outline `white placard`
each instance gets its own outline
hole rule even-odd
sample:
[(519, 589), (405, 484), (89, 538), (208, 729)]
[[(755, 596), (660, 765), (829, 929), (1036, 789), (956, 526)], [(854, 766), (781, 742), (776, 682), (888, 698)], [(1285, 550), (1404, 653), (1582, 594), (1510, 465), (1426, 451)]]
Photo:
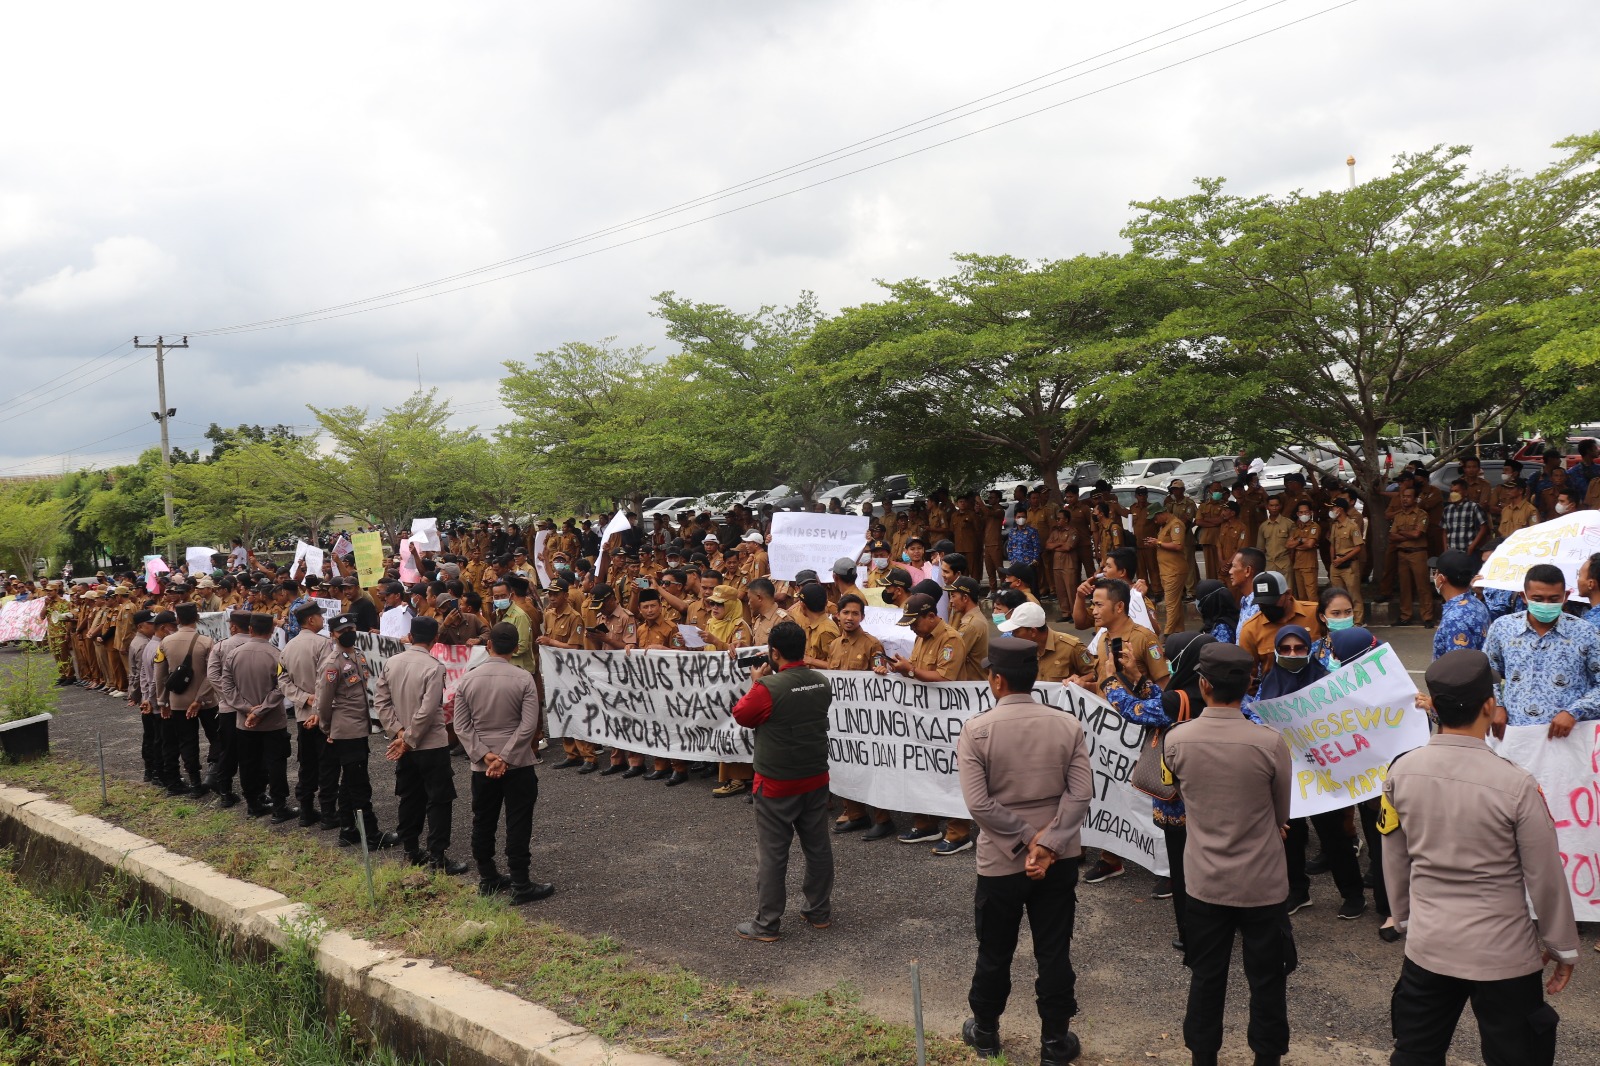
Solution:
[(685, 648), (692, 650), (696, 650), (706, 647), (705, 641), (700, 635), (698, 627), (691, 625), (679, 623), (677, 627), (680, 635), (683, 639)]
[(1429, 727), (1426, 713), (1415, 706), (1416, 686), (1391, 646), (1385, 643), (1315, 683), (1289, 695), (1254, 703), (1251, 709), (1269, 726), (1281, 733), (1290, 749), (1295, 783), (1291, 793), (1291, 816), (1298, 818), (1352, 806), (1380, 795), (1389, 764), (1396, 756), (1428, 743)]
[(797, 572), (807, 569), (814, 570), (822, 581), (833, 582), (832, 565), (840, 558), (857, 558), (866, 540), (869, 518), (859, 515), (837, 515), (807, 512), (775, 512), (772, 517), (768, 549), (770, 575), (774, 580), (793, 581)]
[(213, 569), (212, 558), (215, 553), (212, 548), (201, 546), (191, 546), (186, 549), (185, 557), (188, 572), (193, 577), (211, 573)]
[[(731, 708), (749, 687), (748, 674), (728, 655), (653, 650), (628, 654), (541, 648), (549, 733), (669, 758), (749, 762), (755, 737), (732, 720)], [(990, 687), (984, 682), (929, 683), (865, 672), (824, 672), (833, 689), (830, 711), (830, 791), (886, 810), (967, 818), (956, 762), (956, 745), (966, 720), (992, 706)], [(1077, 717), (1084, 728), (1095, 784), (1082, 835), (1083, 845), (1103, 848), (1163, 875), (1168, 872), (1164, 838), (1152, 821), (1150, 799), (1127, 784), (1144, 738), (1144, 728), (1123, 719), (1103, 699), (1075, 686), (1046, 682), (1035, 687), (1036, 697)]]
[(603, 552), (610, 538), (615, 534), (627, 531), (631, 525), (624, 510), (619, 510), (607, 524), (601, 535), (600, 541)]
[(908, 627), (898, 626), (898, 620), (904, 615), (899, 607), (869, 606), (864, 609), (862, 629), (879, 640), (889, 657), (901, 656), (909, 659), (914, 648), (915, 638)]
[(1579, 921), (1600, 922), (1600, 722), (1579, 722), (1566, 738), (1550, 739), (1547, 725), (1508, 727), (1503, 741), (1491, 743), (1497, 753), (1528, 770), (1538, 780), (1553, 819), (1575, 917)]
[(439, 552), (442, 548), (436, 518), (417, 518), (413, 520), (410, 540), (419, 552)]
[(1564, 574), (1569, 599), (1579, 598), (1576, 590), (1578, 569), (1592, 555), (1600, 551), (1600, 511), (1583, 510), (1516, 531), (1499, 546), (1485, 563), (1474, 584), (1487, 588), (1522, 592), (1526, 572), (1532, 565), (1547, 563), (1557, 565)]
[(320, 548), (303, 541), (297, 541), (295, 559), (291, 569), (292, 574), (304, 560), (305, 566), (304, 574), (322, 574), (325, 557), (324, 551)]
[(534, 548), (534, 564), (540, 587), (549, 587), (552, 581), (552, 576), (544, 560), (544, 549), (551, 535), (551, 530), (540, 529), (535, 535)]

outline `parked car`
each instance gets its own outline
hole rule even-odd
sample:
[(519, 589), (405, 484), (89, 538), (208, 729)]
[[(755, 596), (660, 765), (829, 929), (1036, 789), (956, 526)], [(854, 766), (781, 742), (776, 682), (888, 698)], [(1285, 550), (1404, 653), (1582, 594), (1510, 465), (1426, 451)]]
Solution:
[(667, 498), (641, 514), (641, 527), (647, 530), (658, 524), (671, 520), (676, 520), (678, 514), (685, 510), (693, 509), (697, 501), (696, 497), (687, 497)]
[(1076, 464), (1072, 469), (1069, 477), (1064, 470), (1060, 476), (1060, 483), (1063, 489), (1069, 484), (1081, 489), (1091, 487), (1098, 481), (1102, 479), (1102, 466), (1097, 462), (1087, 461)]
[[(1569, 433), (1561, 449), (1563, 453), (1566, 466), (1571, 467), (1580, 463), (1578, 448), (1585, 440), (1600, 439), (1600, 426), (1575, 427)], [(1525, 469), (1541, 464), (1544, 451), (1551, 446), (1540, 437), (1535, 437), (1523, 440), (1512, 457), (1523, 464)]]
[(1119, 488), (1125, 485), (1132, 486), (1140, 484), (1155, 485), (1163, 485), (1160, 479), (1169, 475), (1182, 464), (1182, 460), (1175, 458), (1132, 459), (1121, 466), (1121, 474), (1113, 481), (1113, 486)]
[[(1459, 461), (1452, 461), (1444, 464), (1430, 474), (1429, 480), (1435, 486), (1448, 495), (1451, 482), (1460, 476), (1461, 465)], [(1491, 487), (1498, 487), (1504, 479), (1505, 460), (1481, 460), (1482, 474)]]
[(1174, 480), (1182, 481), (1187, 495), (1197, 500), (1204, 487), (1214, 481), (1220, 481), (1229, 486), (1236, 480), (1235, 456), (1218, 456), (1192, 459), (1181, 464), (1173, 470), (1167, 480), (1168, 484)]

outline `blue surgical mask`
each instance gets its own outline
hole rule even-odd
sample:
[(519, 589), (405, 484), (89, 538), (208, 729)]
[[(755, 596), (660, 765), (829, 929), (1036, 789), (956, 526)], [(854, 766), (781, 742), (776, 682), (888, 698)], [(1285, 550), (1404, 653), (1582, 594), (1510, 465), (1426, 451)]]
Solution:
[(1004, 622), (1007, 616), (1002, 612), (995, 611), (991, 613), (991, 618), (994, 624), (998, 625)]
[(1220, 492), (1212, 492), (1211, 497), (1213, 501), (1220, 501), (1223, 497), (1224, 494)]
[(888, 567), (889, 560), (886, 558), (881, 558), (875, 557), (871, 560), (873, 569), (882, 570)]
[(510, 604), (510, 599), (495, 599), (493, 602), (493, 606), (498, 610), (505, 610), (509, 608)]
[(1527, 606), (1528, 612), (1535, 620), (1547, 624), (1555, 622), (1562, 612), (1562, 604), (1554, 603), (1529, 602)]
[(903, 552), (901, 558), (903, 562), (910, 563), (910, 558), (909, 553)]
[(1353, 616), (1344, 618), (1326, 618), (1326, 628), (1331, 632), (1335, 632), (1353, 628), (1355, 624)]

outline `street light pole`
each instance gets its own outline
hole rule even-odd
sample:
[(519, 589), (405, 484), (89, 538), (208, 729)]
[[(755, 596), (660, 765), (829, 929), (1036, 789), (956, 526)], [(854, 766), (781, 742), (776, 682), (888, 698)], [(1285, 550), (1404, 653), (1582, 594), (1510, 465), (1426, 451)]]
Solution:
[(159, 336), (154, 344), (142, 344), (137, 336), (133, 339), (135, 348), (153, 348), (156, 353), (159, 411), (151, 413), (160, 424), (161, 447), (163, 470), (163, 494), (166, 530), (164, 555), (170, 565), (174, 561), (173, 546), (173, 537), (175, 529), (170, 451), (169, 419), (177, 412), (167, 406), (164, 375), (164, 356), (166, 351), (172, 349), (185, 349), (189, 347), (186, 335), (180, 343), (166, 343), (163, 336)]

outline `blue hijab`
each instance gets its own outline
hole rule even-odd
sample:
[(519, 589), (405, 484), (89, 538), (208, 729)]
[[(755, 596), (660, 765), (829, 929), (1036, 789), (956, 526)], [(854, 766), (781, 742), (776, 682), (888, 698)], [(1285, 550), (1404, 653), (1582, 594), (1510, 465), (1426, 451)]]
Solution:
[[(1314, 658), (1308, 658), (1306, 664), (1297, 672), (1292, 672), (1276, 664), (1263, 677), (1257, 697), (1262, 700), (1277, 698), (1300, 690), (1322, 679), (1329, 672)], [(1311, 642), (1309, 632), (1302, 626), (1292, 624), (1280, 627), (1274, 638), (1274, 650), (1287, 636), (1297, 636), (1310, 648)]]
[(1350, 662), (1376, 647), (1379, 643), (1370, 631), (1361, 627), (1354, 627), (1331, 634), (1331, 647), (1334, 658), (1341, 666)]

